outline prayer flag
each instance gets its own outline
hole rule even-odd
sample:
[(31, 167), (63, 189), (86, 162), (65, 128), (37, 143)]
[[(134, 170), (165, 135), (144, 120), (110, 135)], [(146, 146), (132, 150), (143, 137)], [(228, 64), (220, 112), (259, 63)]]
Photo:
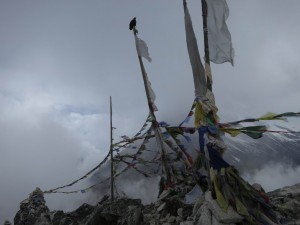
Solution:
[(231, 35), (226, 24), (226, 21), (229, 15), (229, 9), (226, 0), (206, 0), (207, 6), (207, 23), (208, 35), (209, 49), (210, 61), (219, 64), (226, 62), (230, 62), (233, 66), (234, 62), (234, 50), (232, 47)]
[(191, 17), (188, 10), (186, 1), (184, 1), (184, 19), (185, 23), (186, 37), (187, 47), (193, 74), (195, 90), (195, 96), (200, 98), (205, 96), (207, 89), (206, 81), (206, 77), (204, 67), (201, 61), (199, 52), (197, 42), (192, 23)]
[(145, 41), (141, 39), (136, 36), (135, 37), (136, 47), (138, 55), (145, 58), (150, 62), (152, 62), (152, 60), (149, 54), (148, 47)]

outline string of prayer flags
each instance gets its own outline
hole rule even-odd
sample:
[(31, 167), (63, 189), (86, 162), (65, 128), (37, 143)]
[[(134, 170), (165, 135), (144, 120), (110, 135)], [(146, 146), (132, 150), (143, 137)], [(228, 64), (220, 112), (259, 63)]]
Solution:
[[(99, 182), (88, 187), (84, 189), (81, 189), (73, 191), (54, 191), (54, 190), (51, 192), (44, 192), (44, 194), (56, 193), (69, 194), (77, 193), (81, 193), (83, 194), (99, 185), (104, 183), (110, 180), (110, 177), (107, 177), (107, 178)], [(122, 174), (128, 170), (127, 166), (126, 168), (125, 168), (121, 171), (113, 176), (115, 179)]]
[(179, 140), (175, 139), (170, 135), (167, 136), (169, 137), (164, 136), (164, 141), (173, 151), (177, 153), (181, 151), (183, 153), (183, 157), (188, 165), (191, 165), (193, 163), (193, 159), (192, 158), (187, 152), (184, 146), (184, 145), (181, 144)]
[(221, 127), (220, 130), (225, 132), (229, 134), (233, 137), (234, 137), (242, 133), (243, 133), (254, 139), (257, 139), (262, 137), (264, 135), (262, 134), (267, 132), (271, 133), (275, 133), (292, 134), (300, 134), (300, 131), (291, 131), (273, 130), (268, 130), (266, 126), (251, 126), (247, 127), (238, 128), (226, 127)]
[(159, 122), (159, 126), (162, 127), (166, 127), (171, 126), (169, 124), (163, 121), (161, 122)]
[(191, 143), (192, 141), (190, 137), (186, 135), (183, 135), (183, 136), (186, 140), (187, 142)]
[(83, 176), (76, 180), (66, 185), (61, 186), (47, 191), (44, 191), (45, 195), (47, 193), (53, 193), (57, 191), (58, 190), (68, 187), (70, 187), (82, 180), (86, 178), (91, 174), (101, 167), (108, 159), (110, 155), (110, 152), (108, 152), (108, 154), (106, 156), (98, 165), (88, 172)]
[(142, 132), (143, 131), (144, 131), (149, 124), (150, 121), (151, 123), (151, 117), (150, 113), (149, 113), (147, 118), (141, 129), (133, 136), (135, 137), (139, 136)]
[(300, 112), (294, 113), (296, 112), (288, 112), (279, 114), (272, 113), (268, 113), (261, 117), (255, 118), (249, 118), (237, 121), (226, 123), (221, 123), (220, 125), (224, 126), (229, 125), (236, 125), (243, 122), (256, 122), (262, 120), (283, 120), (287, 117), (298, 117), (300, 116)]
[(194, 110), (196, 106), (196, 101), (194, 101), (190, 110), (188, 114), (184, 120), (184, 121), (181, 122), (178, 127), (181, 127), (184, 123), (188, 123), (190, 119), (194, 114)]
[(234, 137), (240, 134), (241, 133), (243, 133), (254, 139), (257, 139), (262, 137), (263, 133), (267, 131), (267, 127), (265, 126), (248, 126), (250, 127), (234, 128), (221, 128), (219, 129), (229, 134), (233, 137)]
[(127, 141), (131, 139), (127, 136), (125, 135), (124, 135), (122, 136), (121, 137), (121, 138)]

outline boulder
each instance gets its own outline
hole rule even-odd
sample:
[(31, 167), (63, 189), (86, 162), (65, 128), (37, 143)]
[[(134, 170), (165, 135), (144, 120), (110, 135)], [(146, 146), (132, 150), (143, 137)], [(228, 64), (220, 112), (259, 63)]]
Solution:
[[(30, 197), (24, 200), (20, 203), (20, 209), (17, 213), (14, 219), (14, 224), (17, 225), (33, 225), (38, 224), (37, 221), (40, 223), (48, 223), (49, 215), (49, 210), (45, 203), (44, 196), (43, 192), (38, 187), (28, 196)], [(43, 221), (45, 222), (41, 222), (41, 220)]]
[(195, 221), (196, 223), (194, 224), (199, 225), (211, 225), (212, 223), (211, 219), (212, 215), (210, 210), (209, 209), (207, 204), (203, 204), (200, 208), (197, 213), (199, 215), (199, 219)]
[(300, 183), (295, 185), (278, 189), (271, 192), (267, 193), (269, 197), (271, 202), (275, 205), (277, 212), (279, 212), (281, 219), (281, 223), (299, 224), (300, 216)]

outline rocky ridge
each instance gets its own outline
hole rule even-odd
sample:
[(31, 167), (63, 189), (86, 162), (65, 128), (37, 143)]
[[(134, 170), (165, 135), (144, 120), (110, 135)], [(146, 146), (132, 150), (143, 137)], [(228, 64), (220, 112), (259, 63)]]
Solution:
[(268, 197), (269, 196), (271, 201), (276, 207), (277, 211), (281, 214), (283, 218), (282, 222), (288, 224), (292, 225), (296, 224), (299, 225), (300, 223), (300, 184), (298, 184), (291, 186), (282, 188), (268, 193)]
[[(13, 220), (15, 225), (116, 225), (223, 225), (227, 224), (234, 225), (241, 225), (248, 224), (244, 219), (242, 215), (238, 214), (231, 206), (226, 213), (221, 209), (215, 200), (211, 197), (211, 193), (208, 191), (198, 198), (195, 203), (187, 204), (170, 190), (162, 192), (158, 199), (155, 203), (148, 205), (143, 205), (139, 199), (132, 199), (120, 198), (112, 201), (106, 196), (96, 205), (83, 204), (76, 210), (72, 212), (54, 211), (50, 211), (46, 205), (42, 191), (38, 188), (30, 194), (29, 198), (20, 203), (20, 209)], [(268, 194), (273, 204), (277, 214), (281, 219), (281, 224), (300, 224), (300, 184), (276, 190)], [(276, 224), (271, 221), (268, 221), (269, 224)], [(6, 220), (5, 225), (11, 224)]]

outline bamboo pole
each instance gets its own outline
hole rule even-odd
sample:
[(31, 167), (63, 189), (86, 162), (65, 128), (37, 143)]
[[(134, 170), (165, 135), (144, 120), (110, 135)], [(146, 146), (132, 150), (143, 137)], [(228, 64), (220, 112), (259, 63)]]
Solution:
[(113, 170), (114, 165), (113, 162), (114, 164), (113, 155), (113, 135), (112, 118), (112, 98), (110, 95), (110, 150), (111, 166), (111, 201), (115, 200), (114, 199), (114, 169)]
[[(208, 37), (207, 19), (208, 11), (207, 4), (206, 0), (201, 0), (202, 6), (203, 26), (204, 43), (205, 57), (205, 63), (206, 63), (210, 66), (209, 48)], [(207, 175), (208, 185), (209, 190), (211, 190), (213, 199), (214, 198), (216, 198), (215, 190), (214, 189), (211, 178), (210, 173), (210, 168), (209, 155), (208, 150), (206, 145), (204, 150), (206, 165), (208, 171)], [(207, 87), (212, 93), (212, 81), (210, 77), (208, 76), (206, 76), (207, 80)]]
[[(205, 59), (205, 64), (206, 62), (209, 66), (210, 64), (209, 50), (208, 37), (207, 18), (207, 10), (208, 12), (206, 0), (201, 0), (202, 4), (202, 8), (203, 24), (203, 29), (204, 41)], [(207, 87), (211, 92), (212, 90), (212, 81), (209, 76), (208, 78), (207, 76)]]
[[(160, 133), (158, 122), (157, 122), (152, 103), (150, 95), (150, 90), (149, 92), (147, 81), (147, 77), (142, 58), (139, 54), (138, 56), (139, 62), (141, 69), (144, 85), (145, 90), (147, 99), (148, 105), (152, 119), (152, 127), (154, 131), (156, 137), (159, 143), (156, 143), (160, 146), (162, 159), (162, 165), (164, 170), (166, 174), (167, 180), (167, 184), (171, 184), (171, 174), (169, 169), (167, 165), (167, 161), (165, 148), (163, 143), (162, 136), (161, 131)], [(137, 30), (134, 26), (133, 31), (133, 33), (136, 40), (137, 38)]]

